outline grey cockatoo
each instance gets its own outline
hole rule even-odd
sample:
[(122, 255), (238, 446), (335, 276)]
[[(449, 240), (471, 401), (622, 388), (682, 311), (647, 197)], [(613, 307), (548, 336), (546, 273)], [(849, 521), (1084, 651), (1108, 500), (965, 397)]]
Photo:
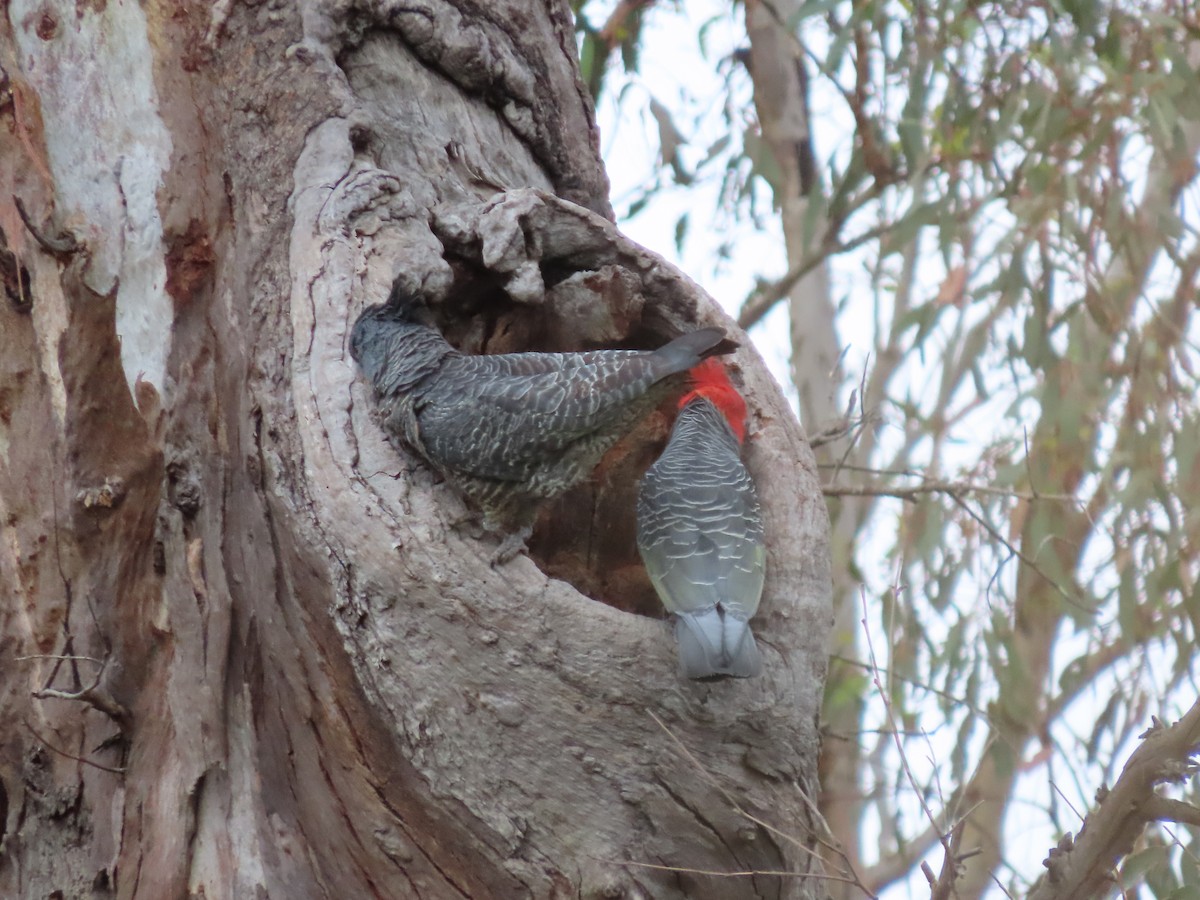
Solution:
[(671, 390), (683, 384), (686, 372), (709, 355), (728, 352), (736, 346), (717, 327), (690, 332), (653, 351), (601, 350), (587, 352), (466, 355), (453, 348), (438, 330), (420, 321), (419, 305), (395, 291), (387, 304), (368, 307), (358, 318), (351, 333), (350, 352), (374, 387), (384, 429), (410, 447), (483, 509), (485, 528), (510, 532), (492, 561), (502, 563), (523, 549), (540, 503), (565, 491), (589, 476), (604, 453)]
[(689, 678), (758, 675), (762, 668), (761, 658), (748, 623), (758, 609), (764, 580), (766, 555), (764, 532), (755, 486), (740, 456), (747, 407), (719, 361), (711, 358), (693, 370), (693, 389), (684, 395), (667, 446), (641, 482), (638, 501), (638, 546), (647, 571), (665, 607), (674, 615), (681, 672)]

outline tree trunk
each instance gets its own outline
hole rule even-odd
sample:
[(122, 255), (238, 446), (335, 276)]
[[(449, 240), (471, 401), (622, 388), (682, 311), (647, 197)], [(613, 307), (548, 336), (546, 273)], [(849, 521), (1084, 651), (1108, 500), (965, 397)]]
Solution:
[[(18, 897), (793, 897), (820, 894), (813, 815), (819, 709), (830, 615), (828, 525), (808, 445), (747, 339), (691, 281), (614, 229), (566, 3), (453, 1), (186, 5), (13, 1), (1, 42), (6, 84), (0, 266), (10, 300), (0, 308), (0, 570), (3, 574), (0, 764), (0, 895)], [(657, 414), (607, 457), (592, 482), (546, 510), (527, 556), (492, 570), (493, 537), (478, 534), (459, 495), (385, 440), (346, 347), (351, 323), (364, 305), (384, 299), (394, 279), (431, 299), (446, 334), (467, 352), (655, 345), (698, 324), (721, 323), (744, 344), (735, 358), (751, 407), (747, 460), (762, 495), (771, 556), (758, 632), (768, 671), (759, 679), (699, 685), (678, 678), (673, 644), (632, 549), (632, 489), (666, 433)], [(725, 878), (680, 870), (793, 873)]]

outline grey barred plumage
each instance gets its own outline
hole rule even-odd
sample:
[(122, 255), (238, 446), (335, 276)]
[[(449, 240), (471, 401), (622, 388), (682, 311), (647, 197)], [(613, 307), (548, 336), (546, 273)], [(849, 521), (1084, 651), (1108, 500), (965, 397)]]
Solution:
[(674, 615), (681, 670), (688, 678), (758, 675), (762, 661), (748, 624), (758, 607), (764, 579), (766, 553), (763, 526), (755, 486), (741, 459), (739, 441), (722, 411), (704, 396), (694, 396), (681, 408), (665, 451), (648, 470), (640, 487), (638, 502), (638, 546), (649, 575), (665, 607)]
[(394, 295), (392, 302), (367, 308), (357, 319), (351, 334), (350, 352), (374, 387), (384, 429), (416, 452), (483, 509), (485, 528), (517, 532), (500, 548), (495, 561), (504, 561), (522, 548), (539, 505), (587, 478), (605, 452), (682, 380), (684, 373), (710, 354), (728, 352), (734, 346), (718, 328), (693, 331), (654, 351), (606, 350), (572, 353), (528, 353), (474, 356), (456, 351), (436, 329), (414, 320), (412, 306)]

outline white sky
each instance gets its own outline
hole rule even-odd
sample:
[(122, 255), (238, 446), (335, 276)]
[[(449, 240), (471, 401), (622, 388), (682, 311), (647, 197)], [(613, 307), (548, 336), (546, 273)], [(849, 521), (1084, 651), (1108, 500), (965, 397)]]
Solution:
[[(658, 129), (649, 108), (651, 96), (673, 111), (684, 109), (701, 118), (701, 131), (685, 134), (690, 144), (682, 153), (693, 167), (728, 129), (713, 101), (724, 93), (723, 82), (716, 73), (716, 64), (745, 42), (744, 26), (730, 11), (730, 3), (713, 0), (691, 0), (676, 12), (666, 8), (649, 11), (639, 72), (633, 77), (626, 76), (618, 61), (610, 71), (599, 109), (602, 150), (612, 185), (611, 196), (623, 230), (634, 239), (677, 264), (735, 316), (758, 279), (782, 276), (787, 268), (778, 218), (766, 215), (766, 233), (738, 224), (735, 252), (730, 260), (719, 259), (720, 244), (729, 240), (731, 222), (716, 224), (720, 185), (718, 170), (688, 188), (672, 184), (669, 170), (660, 167)], [(779, 383), (795, 400), (787, 370), (789, 351), (786, 309), (782, 305), (751, 335)], [(632, 201), (648, 186), (660, 181), (666, 186), (634, 218), (624, 218)], [(686, 213), (691, 221), (681, 256), (676, 250), (674, 237), (677, 220)], [(704, 22), (713, 22), (706, 31), (707, 61), (697, 45), (697, 33)], [(686, 113), (675, 122), (682, 131), (690, 125)]]

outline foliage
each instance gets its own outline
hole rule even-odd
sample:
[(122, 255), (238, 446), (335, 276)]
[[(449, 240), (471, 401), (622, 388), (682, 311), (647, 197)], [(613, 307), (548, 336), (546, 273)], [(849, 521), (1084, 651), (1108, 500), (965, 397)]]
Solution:
[[(823, 448), (833, 516), (855, 526), (839, 535), (855, 565), (835, 575), (843, 597), (868, 596), (869, 628), (886, 688), (867, 702), (860, 721), (858, 831), (838, 838), (879, 848), (860, 851), (868, 883), (880, 888), (933, 850), (926, 807), (943, 830), (963, 816), (987, 817), (970, 799), (984, 786), (1004, 789), (996, 821), (1007, 815), (1008, 847), (987, 868), (1014, 895), (1025, 892), (1060, 833), (1076, 831), (1097, 787), (1113, 780), (1152, 713), (1173, 720), (1195, 698), (1195, 646), (1200, 618), (1200, 521), (1189, 500), (1200, 492), (1200, 318), (1196, 313), (1200, 212), (1195, 163), (1200, 140), (1200, 22), (1186, 4), (1030, 0), (1014, 3), (807, 2), (773, 4), (810, 76), (818, 180), (803, 220), (805, 255), (788, 261), (793, 274), (826, 264), (851, 287), (836, 319), (848, 351), (841, 400), (861, 386), (863, 419), (846, 440)], [(735, 54), (707, 61), (720, 78), (725, 133), (703, 138), (684, 179), (675, 161), (699, 120), (656, 95), (663, 163), (684, 186), (720, 182), (718, 219), (736, 231), (762, 226), (764, 195), (783, 205), (780, 174), (748, 109), (752, 75)], [(1122, 868), (1121, 885), (1143, 884), (1155, 897), (1190, 896), (1198, 891), (1196, 828), (1180, 825), (1150, 830)], [(861, 643), (827, 696), (837, 704), (870, 666)], [(741, 6), (695, 28), (702, 49), (711, 28), (741, 27)], [(911, 782), (888, 732), (888, 706), (901, 727)], [(770, 288), (747, 300), (745, 322), (757, 321), (770, 304)], [(644, 14), (677, 28), (679, 11), (661, 7)], [(632, 207), (652, 206), (664, 182), (655, 181)], [(631, 67), (656, 50), (646, 28)]]

